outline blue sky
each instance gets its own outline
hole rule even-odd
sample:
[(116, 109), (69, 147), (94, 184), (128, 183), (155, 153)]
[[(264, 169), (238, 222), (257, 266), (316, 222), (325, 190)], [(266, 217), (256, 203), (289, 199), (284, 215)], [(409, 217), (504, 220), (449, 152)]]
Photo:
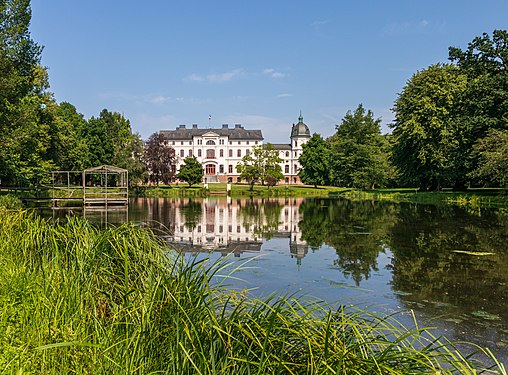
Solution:
[(361, 103), (381, 118), (384, 132), (393, 118), (391, 110), (397, 95), (415, 72), (435, 63), (447, 61), (449, 46), (467, 48), (467, 43), (484, 32), (491, 34), (494, 29), (508, 29), (508, 0), (344, 1), (255, 0), (176, 1), (86, 0), (32, 0), (32, 37), (44, 47), (42, 63), (49, 68), (51, 88), (57, 100), (70, 102), (87, 118), (98, 114), (104, 108), (122, 113), (131, 121), (132, 128), (145, 139), (154, 132), (164, 129), (173, 129), (180, 124), (197, 124), (201, 127), (209, 127), (208, 115), (212, 115), (211, 126), (240, 123), (250, 129), (262, 129), (266, 142), (287, 143), (292, 123), (297, 122), (300, 109), (310, 130), (329, 137), (348, 110), (353, 110)]

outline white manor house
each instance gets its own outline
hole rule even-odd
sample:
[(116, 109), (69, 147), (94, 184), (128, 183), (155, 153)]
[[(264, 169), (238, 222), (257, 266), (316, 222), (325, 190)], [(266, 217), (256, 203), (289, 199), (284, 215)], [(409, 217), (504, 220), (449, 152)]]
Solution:
[[(177, 157), (177, 171), (186, 157), (194, 156), (202, 163), (205, 173), (205, 182), (241, 182), (236, 167), (243, 157), (251, 152), (254, 146), (263, 145), (263, 136), (261, 130), (247, 130), (239, 123), (230, 128), (228, 124), (223, 124), (221, 128), (198, 128), (198, 124), (193, 124), (191, 128), (187, 128), (186, 125), (180, 125), (174, 130), (161, 130), (160, 132), (169, 142), (169, 146), (174, 149)], [(310, 137), (309, 127), (303, 123), (303, 118), (300, 112), (298, 123), (292, 125), (289, 144), (271, 144), (279, 153), (280, 158), (284, 161), (280, 164), (284, 178), (283, 182), (287, 184), (297, 184), (301, 183), (298, 173), (300, 166), (298, 160), (302, 152), (302, 145), (307, 142)]]

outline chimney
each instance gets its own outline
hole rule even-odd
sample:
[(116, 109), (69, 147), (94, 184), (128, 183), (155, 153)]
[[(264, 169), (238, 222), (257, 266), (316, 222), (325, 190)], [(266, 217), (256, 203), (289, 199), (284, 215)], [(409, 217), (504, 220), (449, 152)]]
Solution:
[(228, 124), (222, 124), (222, 129), (228, 129)]
[(185, 129), (186, 127), (186, 125), (184, 124), (182, 124), (180, 125), (179, 126), (180, 129)]
[(198, 127), (198, 125), (196, 124), (192, 124), (192, 129), (197, 129)]
[(242, 125), (240, 124), (235, 124), (235, 129), (243, 129)]

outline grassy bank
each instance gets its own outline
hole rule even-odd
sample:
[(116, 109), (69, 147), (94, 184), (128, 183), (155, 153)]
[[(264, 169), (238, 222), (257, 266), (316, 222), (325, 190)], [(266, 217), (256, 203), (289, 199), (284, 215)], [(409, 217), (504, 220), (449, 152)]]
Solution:
[[(321, 304), (304, 303), (301, 299), (276, 297), (266, 300), (249, 299), (242, 294), (229, 291), (217, 283), (215, 275), (226, 272), (225, 263), (210, 264), (206, 261), (186, 261), (148, 230), (127, 225), (100, 231), (84, 221), (73, 218), (57, 225), (22, 211), (2, 211), (0, 217), (0, 373), (82, 373), (124, 374), (129, 373), (212, 374), (389, 374), (451, 373), (474, 374), (481, 370), (481, 365), (470, 362), (451, 346), (434, 339), (423, 329), (401, 327), (393, 317), (380, 317), (350, 307), (331, 311)], [(492, 368), (488, 373), (504, 373), (500, 368)]]
[[(251, 196), (258, 197), (273, 197), (296, 196), (300, 197), (311, 196), (327, 196), (331, 193), (337, 193), (345, 189), (334, 187), (319, 187), (315, 188), (311, 186), (301, 185), (278, 185), (271, 187), (259, 185), (255, 185), (251, 192), (249, 184), (231, 184), (230, 196), (235, 197)], [(148, 186), (138, 187), (131, 190), (132, 194), (143, 197), (166, 197), (170, 198), (179, 197), (203, 197), (212, 195), (219, 196), (228, 196), (227, 188), (225, 183), (210, 183), (206, 190), (203, 184), (197, 185), (190, 187), (180, 184), (162, 185), (158, 187), (153, 186), (147, 187)]]
[(330, 195), (346, 198), (352, 200), (365, 200), (402, 202), (406, 202), (422, 204), (445, 205), (453, 205), (473, 208), (488, 207), (508, 207), (508, 190), (504, 189), (471, 189), (466, 192), (455, 192), (451, 190), (445, 190), (438, 192), (418, 192), (417, 189), (380, 189), (365, 191), (354, 190), (348, 189)]

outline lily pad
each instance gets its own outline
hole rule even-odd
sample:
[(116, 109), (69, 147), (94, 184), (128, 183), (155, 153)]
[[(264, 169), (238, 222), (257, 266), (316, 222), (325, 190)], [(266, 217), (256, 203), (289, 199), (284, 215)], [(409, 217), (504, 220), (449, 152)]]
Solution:
[(500, 320), (500, 318), (498, 315), (489, 313), (485, 311), (481, 310), (477, 310), (479, 311), (472, 312), (471, 315), (487, 320)]
[(480, 256), (484, 256), (493, 255), (496, 253), (488, 252), (477, 252), (473, 251), (457, 250), (452, 250), (452, 252), (468, 255)]
[(401, 296), (405, 296), (412, 295), (412, 293), (408, 292), (401, 291), (397, 290), (393, 290), (393, 294)]

